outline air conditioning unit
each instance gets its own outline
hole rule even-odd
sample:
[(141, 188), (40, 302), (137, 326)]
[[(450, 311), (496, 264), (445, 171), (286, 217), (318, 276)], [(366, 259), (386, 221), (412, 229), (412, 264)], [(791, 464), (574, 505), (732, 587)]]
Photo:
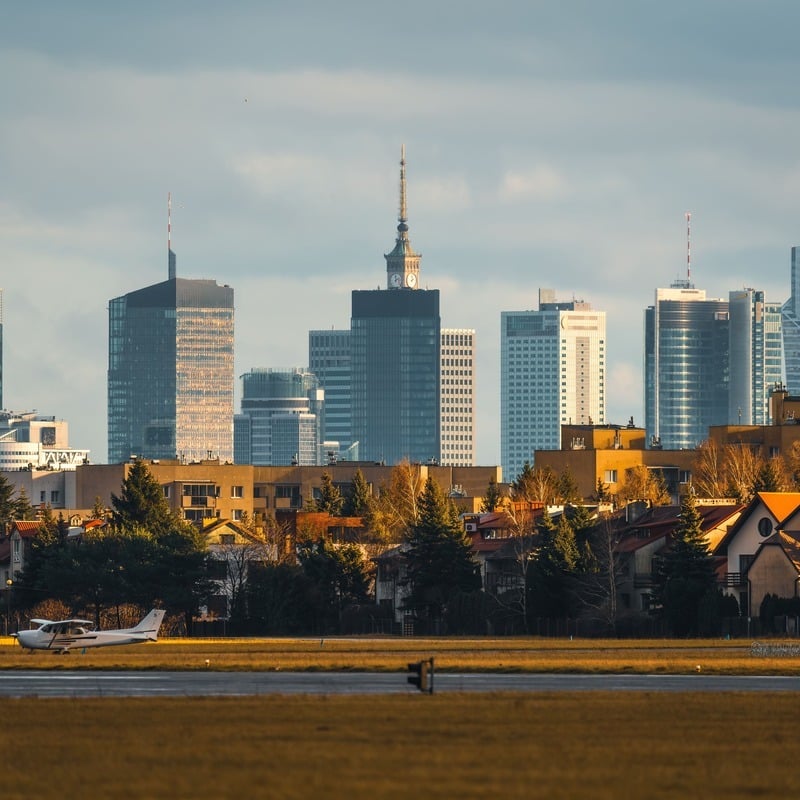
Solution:
[(477, 523), (472, 522), (468, 522), (467, 524), (466, 522), (465, 528), (466, 532), (477, 532)]

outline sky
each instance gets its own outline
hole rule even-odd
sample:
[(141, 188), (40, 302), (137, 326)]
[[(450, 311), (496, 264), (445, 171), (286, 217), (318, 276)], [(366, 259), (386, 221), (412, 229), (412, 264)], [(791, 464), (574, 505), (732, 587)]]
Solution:
[(386, 287), (385, 255), (394, 245), (398, 213), (400, 149), (406, 146), (409, 235), (421, 261), (421, 286), (440, 289), (442, 326), (477, 329), (477, 463), (489, 466), (500, 462), (500, 312), (537, 309), (539, 287), (555, 289), (558, 299), (581, 299), (607, 314), (607, 422), (643, 425), (643, 313), (659, 288), (687, 275), (687, 211), (691, 213), (691, 278), (713, 298), (746, 286), (765, 290), (768, 301), (783, 302), (790, 294), (790, 248), (800, 242), (800, 49), (796, 44), (800, 7), (796, 0), (683, 0), (464, 1), (216, 2), (42, 2), (9, 4), (0, 27), (0, 286), (3, 290), (3, 406), (16, 412), (35, 411), (69, 421), (71, 446), (90, 449), (92, 462), (106, 461), (107, 301), (167, 278), (167, 194), (172, 193), (172, 244), (180, 277), (211, 278), (235, 288), (237, 377), (253, 368), (307, 366), (309, 329), (349, 328), (351, 290)]

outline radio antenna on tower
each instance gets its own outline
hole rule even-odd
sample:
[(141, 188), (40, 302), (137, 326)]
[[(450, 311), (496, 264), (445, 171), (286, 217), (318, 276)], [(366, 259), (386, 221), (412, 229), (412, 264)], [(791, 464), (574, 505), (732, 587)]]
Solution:
[(687, 225), (687, 283), (691, 283), (691, 235), (690, 237), (691, 229), (691, 212), (686, 212), (685, 216)]
[(176, 278), (176, 257), (171, 248), (171, 192), (168, 192), (168, 223), (167, 227), (168, 237), (168, 279), (171, 280)]

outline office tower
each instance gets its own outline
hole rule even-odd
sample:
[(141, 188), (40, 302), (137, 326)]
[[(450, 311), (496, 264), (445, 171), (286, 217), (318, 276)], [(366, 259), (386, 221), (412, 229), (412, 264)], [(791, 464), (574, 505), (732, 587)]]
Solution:
[(782, 305), (782, 326), (786, 387), (791, 396), (800, 396), (800, 247), (791, 247), (791, 297)]
[(3, 400), (3, 321), (4, 317), (3, 300), (3, 289), (0, 289), (0, 409), (4, 409)]
[(108, 432), (108, 458), (111, 463), (123, 462), (135, 454), (149, 459), (178, 458), (184, 461), (218, 458), (223, 462), (233, 460), (234, 332), (233, 289), (210, 280), (175, 278), (175, 258), (169, 246), (168, 280), (113, 299), (109, 303)]
[[(325, 394), (325, 411), (322, 438), (341, 453), (345, 452), (353, 443), (351, 432), (351, 375), (350, 330), (331, 330), (309, 330), (309, 371), (316, 376)], [(356, 451), (354, 459), (359, 458)]]
[(359, 441), (360, 459), (394, 464), (404, 459), (415, 461), (439, 460), (440, 452), (440, 366), (441, 330), (438, 290), (419, 289), (419, 269), (421, 256), (413, 251), (409, 241), (406, 207), (405, 149), (401, 153), (399, 224), (394, 249), (386, 256), (387, 286), (385, 290), (353, 291), (350, 336), (351, 370), (351, 434), (353, 441)]
[(707, 299), (705, 291), (696, 289), (688, 280), (677, 280), (668, 288), (655, 289), (655, 304), (645, 310), (645, 408), (646, 430), (650, 446), (659, 446), (665, 449), (693, 449), (708, 438), (708, 426), (727, 424), (729, 404), (729, 303), (721, 299)]
[(526, 461), (532, 463), (534, 450), (559, 449), (561, 445), (561, 424), (605, 424), (606, 322), (605, 312), (591, 310), (590, 304), (580, 301), (556, 302), (554, 291), (540, 288), (538, 311), (501, 312), (501, 455), (504, 480), (512, 481), (519, 475)]
[(764, 292), (748, 288), (729, 292), (729, 389), (728, 424), (770, 424), (770, 398), (773, 387), (782, 383), (782, 344), (781, 305), (764, 301)]
[(440, 463), (444, 466), (474, 466), (475, 459), (475, 329), (441, 329), (441, 361), (440, 365), (441, 379), (441, 450)]
[(242, 376), (241, 412), (234, 420), (236, 449), (234, 459), (236, 464), (272, 465), (287, 465), (293, 463), (310, 467), (320, 463), (319, 448), (324, 417), (324, 395), (314, 374), (302, 368), (282, 369), (263, 369), (253, 369)]

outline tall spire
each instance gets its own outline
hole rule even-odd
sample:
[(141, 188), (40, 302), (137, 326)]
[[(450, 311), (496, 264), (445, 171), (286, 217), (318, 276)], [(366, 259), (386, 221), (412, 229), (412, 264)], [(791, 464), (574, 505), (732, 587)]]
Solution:
[(176, 278), (176, 257), (171, 248), (171, 192), (168, 192), (168, 223), (167, 227), (168, 235), (168, 279), (171, 280)]
[(392, 252), (385, 255), (387, 270), (387, 288), (418, 288), (420, 254), (415, 253), (411, 247), (408, 235), (406, 189), (406, 172), (405, 145), (401, 145), (400, 174), (400, 199), (396, 242)]

